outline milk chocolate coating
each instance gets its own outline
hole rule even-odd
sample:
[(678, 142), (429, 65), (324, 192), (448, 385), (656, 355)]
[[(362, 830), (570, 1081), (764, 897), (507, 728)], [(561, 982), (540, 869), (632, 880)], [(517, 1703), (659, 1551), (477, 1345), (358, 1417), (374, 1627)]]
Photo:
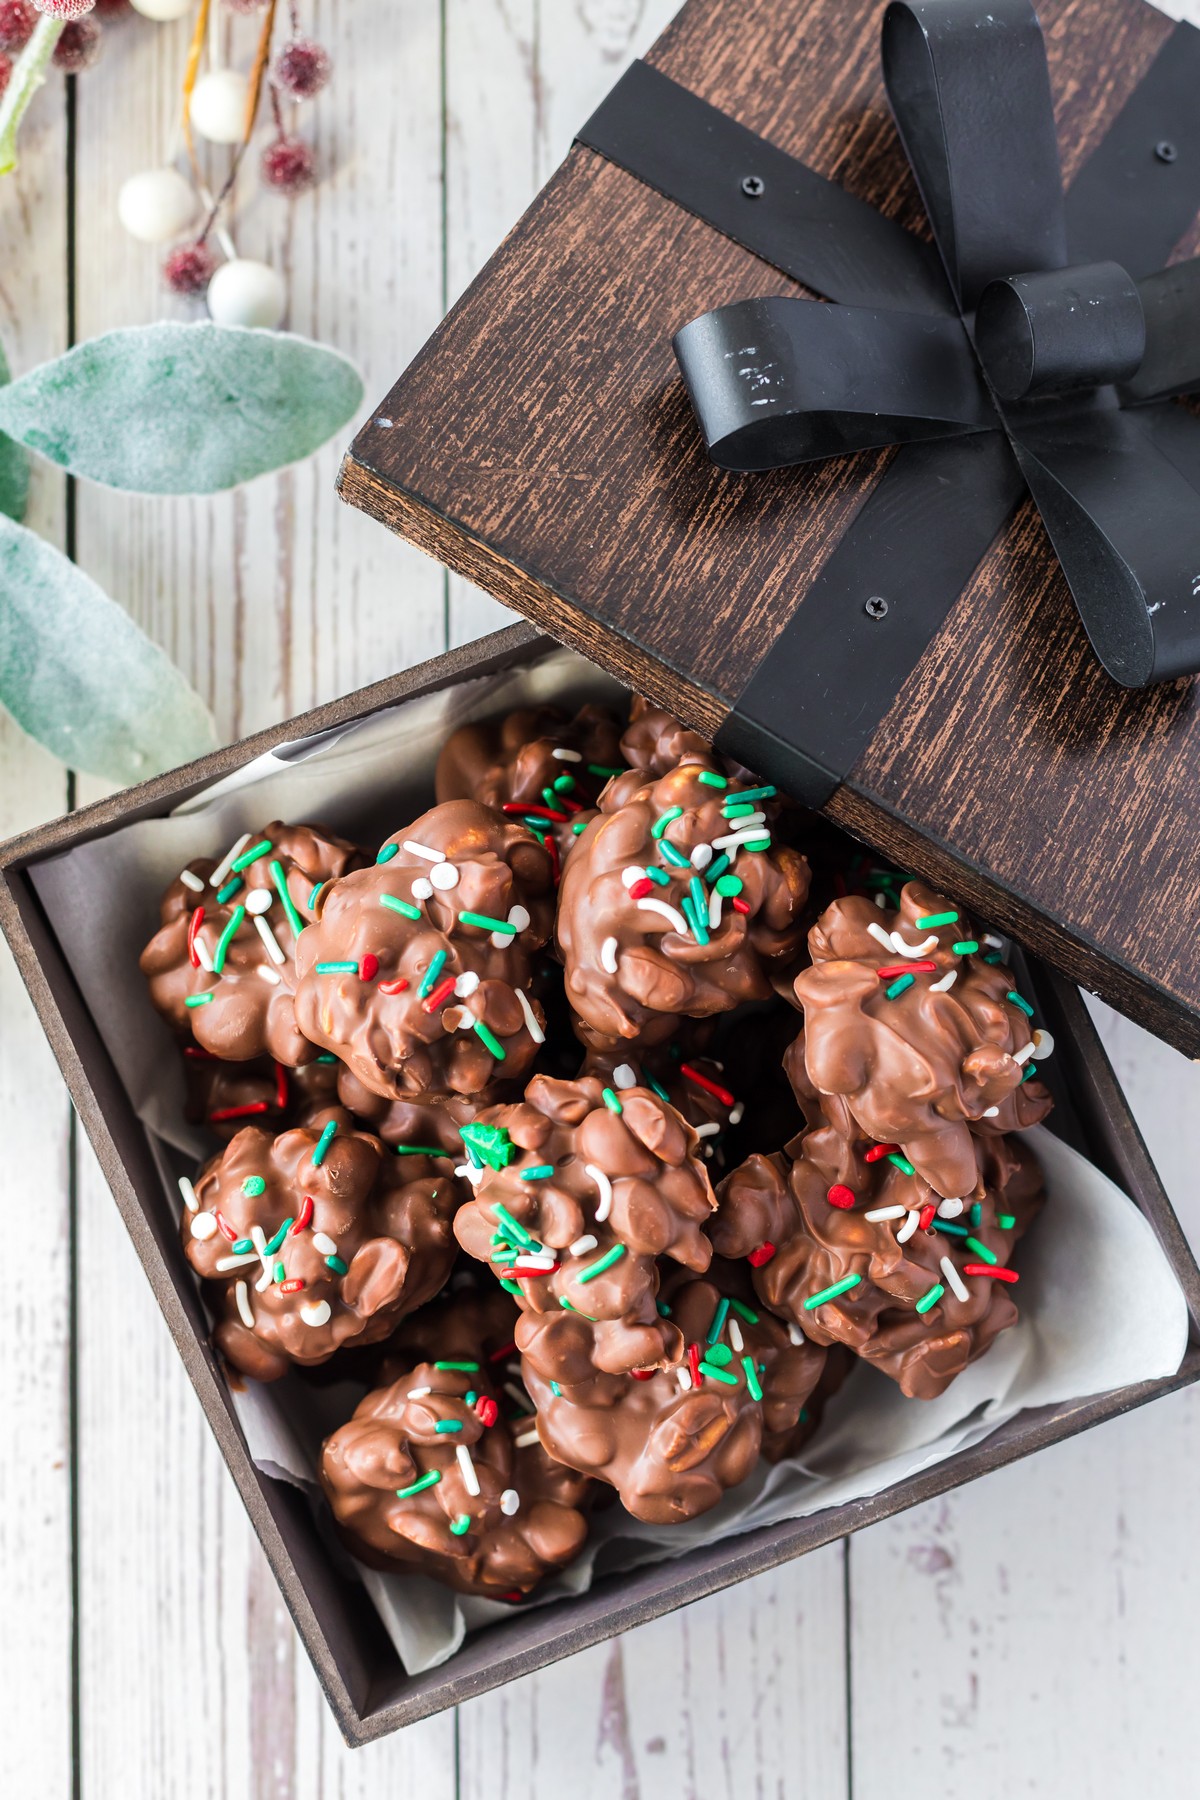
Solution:
[(624, 1045), (617, 1049), (588, 1052), (579, 1073), (581, 1077), (592, 1076), (621, 1095), (627, 1088), (645, 1087), (670, 1103), (699, 1137), (699, 1153), (709, 1166), (723, 1167), (723, 1146), (728, 1130), (742, 1121), (745, 1105), (728, 1086), (724, 1063), (700, 1053), (681, 1051), (682, 1032), (669, 1044), (640, 1053)]
[[(808, 865), (797, 851), (772, 839), (769, 827), (726, 817), (723, 808), (737, 805), (739, 789), (725, 778), (709, 763), (684, 762), (660, 779), (631, 790), (632, 776), (614, 781), (604, 795), (601, 814), (582, 835), (564, 871), (557, 927), (569, 1001), (591, 1032), (594, 1047), (638, 1038), (643, 1047), (667, 1040), (681, 1015), (704, 1017), (730, 1010), (743, 1001), (769, 997), (773, 979), (783, 983), (803, 948), (802, 913), (808, 890)], [(698, 848), (702, 864), (709, 850), (715, 865), (727, 854), (731, 864), (722, 872), (740, 884), (737, 894), (722, 897), (690, 857)], [(686, 905), (699, 892), (706, 913), (698, 931), (686, 918)], [(769, 846), (753, 852), (732, 841), (739, 832)]]
[[(761, 1452), (773, 1460), (795, 1453), (816, 1427), (820, 1403), (845, 1370), (837, 1362), (830, 1373), (824, 1351), (802, 1336), (794, 1343), (787, 1328), (758, 1305), (745, 1305), (748, 1294), (739, 1270), (715, 1262), (707, 1276), (674, 1269), (663, 1276), (663, 1302), (684, 1346), (698, 1346), (701, 1386), (695, 1387), (686, 1353), (675, 1366), (642, 1377), (598, 1373), (579, 1385), (569, 1381), (570, 1367), (548, 1376), (525, 1359), (522, 1372), (535, 1403), (541, 1442), (555, 1459), (615, 1486), (628, 1512), (655, 1525), (682, 1522), (706, 1512), (753, 1471)], [(744, 1311), (731, 1306), (719, 1322), (720, 1303), (737, 1299)], [(762, 1396), (756, 1399), (751, 1376)]]
[[(310, 1040), (340, 1056), (364, 1087), (388, 1100), (404, 1100), (448, 1093), (479, 1097), (497, 1080), (519, 1080), (534, 1060), (542, 1033), (538, 1005), (529, 999), (532, 957), (549, 936), (552, 918), (552, 874), (549, 854), (527, 830), (475, 801), (453, 801), (436, 806), (383, 846), (378, 863), (332, 885), (321, 898), (320, 918), (299, 940), (296, 1017)], [(510, 932), (463, 920), (464, 915), (517, 926)]]
[[(153, 1004), (179, 1033), (191, 1033), (201, 1047), (224, 1059), (245, 1063), (265, 1054), (290, 1068), (309, 1061), (313, 1053), (295, 1020), (296, 935), (275, 883), (278, 869), (303, 930), (313, 919), (312, 890), (360, 866), (364, 859), (356, 847), (316, 826), (287, 826), (276, 820), (248, 839), (246, 853), (266, 841), (273, 848), (214, 887), (209, 878), (221, 865), (210, 858), (193, 858), (186, 870), (204, 883), (199, 893), (177, 877), (166, 890), (161, 905), (161, 926), (139, 958)], [(189, 931), (200, 908), (199, 947), (189, 950)], [(217, 949), (225, 931), (236, 919), (238, 925), (221, 958)], [(223, 961), (220, 974), (202, 966), (205, 955), (210, 962)], [(255, 922), (260, 917), (274, 942), (274, 951)], [(233, 883), (239, 884), (223, 903), (215, 897)], [(259, 915), (253, 910), (267, 895), (271, 901)]]
[[(1031, 1044), (1031, 1020), (1011, 995), (1016, 992), (1014, 974), (1002, 964), (985, 960), (997, 951), (980, 941), (966, 912), (930, 888), (912, 881), (903, 888), (898, 912), (856, 896), (831, 903), (808, 936), (814, 966), (798, 976), (793, 987), (804, 1012), (803, 1042), (789, 1057), (787, 1066), (802, 1104), (815, 1092), (825, 1117), (848, 1137), (856, 1128), (882, 1142), (896, 1142), (924, 1179), (943, 1197), (971, 1196), (977, 1176), (973, 1134), (1020, 1130), (1044, 1118), (1052, 1104), (1047, 1088), (1030, 1075), (1030, 1059), (1017, 1056)], [(923, 928), (916, 921), (950, 913), (953, 923)], [(955, 953), (955, 943), (979, 943), (978, 951)], [(898, 992), (894, 989), (911, 969), (912, 981)], [(913, 966), (933, 962), (933, 971)], [(899, 968), (901, 976), (878, 973)]]
[(220, 1317), (213, 1337), (234, 1368), (261, 1381), (280, 1377), (291, 1364), (321, 1364), (343, 1345), (373, 1343), (387, 1336), (401, 1316), (435, 1295), (449, 1275), (456, 1251), (451, 1219), (465, 1196), (448, 1159), (394, 1155), (374, 1135), (338, 1130), (326, 1144), (313, 1126), (277, 1134), (253, 1125), (241, 1130), (195, 1182), (198, 1211), (185, 1210), (180, 1229), (188, 1261), (210, 1287)]
[(344, 1129), (353, 1129), (352, 1111), (339, 1103), (338, 1088), (339, 1064), (314, 1057), (299, 1068), (289, 1069), (265, 1057), (246, 1063), (227, 1062), (194, 1045), (183, 1046), (187, 1098), (184, 1116), (226, 1142), (247, 1124), (258, 1123), (277, 1131), (294, 1125), (315, 1124), (320, 1128), (333, 1116)]
[(363, 1086), (354, 1073), (343, 1065), (339, 1071), (338, 1092), (342, 1106), (365, 1124), (389, 1146), (429, 1145), (442, 1149), (460, 1163), (464, 1158), (461, 1129), (476, 1118), (484, 1106), (492, 1106), (520, 1096), (518, 1083), (494, 1083), (477, 1096), (442, 1094), (399, 1100), (385, 1099)]
[[(516, 1336), (528, 1362), (556, 1374), (569, 1361), (573, 1380), (585, 1380), (597, 1369), (620, 1372), (673, 1360), (680, 1354), (679, 1332), (657, 1312), (658, 1257), (667, 1257), (699, 1272), (708, 1266), (712, 1250), (702, 1230), (715, 1204), (695, 1134), (674, 1109), (648, 1089), (628, 1088), (616, 1097), (620, 1113), (605, 1101), (603, 1084), (593, 1076), (565, 1082), (538, 1075), (530, 1082), (524, 1102), (483, 1112), (469, 1138), (483, 1162), (472, 1199), (456, 1218), (455, 1233), (463, 1248), (513, 1286), (524, 1314)], [(549, 1169), (553, 1173), (526, 1178), (525, 1171)]]
[[(797, 1157), (755, 1155), (722, 1182), (710, 1236), (723, 1257), (756, 1256), (752, 1283), (764, 1303), (821, 1345), (842, 1344), (893, 1378), (908, 1398), (934, 1399), (1017, 1318), (1013, 1284), (985, 1274), (962, 1275), (963, 1267), (1007, 1269), (1015, 1246), (1043, 1202), (1041, 1175), (1033, 1155), (1017, 1137), (974, 1139), (979, 1214), (968, 1205), (897, 1242), (914, 1212), (948, 1205), (919, 1175), (908, 1175), (886, 1157), (867, 1163), (868, 1140), (848, 1141), (830, 1126), (805, 1135)], [(857, 1285), (814, 1308), (805, 1302), (853, 1275)], [(969, 1297), (960, 1299), (941, 1264), (948, 1257)], [(903, 1205), (904, 1217), (871, 1221), (867, 1213)], [(926, 1311), (917, 1312), (916, 1304), (940, 1286), (944, 1291)], [(840, 1201), (853, 1194), (852, 1207), (831, 1203), (831, 1189)]]
[(555, 841), (561, 858), (569, 852), (578, 837), (574, 826), (593, 815), (597, 796), (609, 778), (623, 768), (620, 723), (604, 709), (588, 703), (572, 717), (554, 706), (519, 709), (500, 719), (467, 724), (450, 735), (438, 758), (435, 782), (437, 800), (474, 799), (526, 821), (538, 819)]
[[(493, 1598), (522, 1599), (548, 1572), (564, 1567), (580, 1552), (588, 1529), (583, 1512), (591, 1483), (549, 1458), (537, 1441), (516, 1443), (535, 1434), (530, 1414), (513, 1418), (510, 1400), (494, 1378), (496, 1347), (511, 1337), (514, 1310), (499, 1289), (486, 1298), (466, 1294), (424, 1309), (399, 1338), (384, 1370), (385, 1385), (365, 1397), (350, 1421), (325, 1441), (320, 1478), (347, 1545), (362, 1562), (394, 1572), (430, 1575), (459, 1591)], [(433, 1473), (439, 1478), (413, 1494), (400, 1494)], [(460, 1369), (444, 1368), (446, 1362), (478, 1365)], [(459, 1429), (437, 1431), (439, 1423)]]

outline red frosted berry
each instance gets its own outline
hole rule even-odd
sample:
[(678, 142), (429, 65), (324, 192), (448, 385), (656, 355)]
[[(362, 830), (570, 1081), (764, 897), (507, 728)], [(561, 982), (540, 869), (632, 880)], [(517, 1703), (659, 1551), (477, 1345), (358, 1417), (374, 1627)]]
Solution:
[(202, 242), (192, 242), (176, 248), (168, 257), (163, 268), (164, 280), (173, 293), (188, 297), (200, 296), (205, 293), (216, 267), (216, 258), (207, 244)]
[(264, 150), (261, 161), (262, 178), (266, 185), (287, 193), (296, 193), (312, 185), (315, 179), (315, 161), (312, 149), (306, 142), (296, 137), (280, 136)]
[(93, 18), (81, 17), (66, 24), (53, 52), (53, 64), (67, 74), (77, 74), (93, 66), (100, 57), (103, 46), (103, 34), (101, 26)]
[(56, 18), (71, 21), (78, 20), (93, 9), (94, 0), (32, 0), (37, 10)]
[(328, 53), (319, 45), (311, 40), (296, 38), (284, 46), (275, 60), (272, 71), (272, 79), (276, 87), (297, 100), (310, 98), (319, 92), (329, 80), (332, 66)]
[(34, 10), (27, 0), (0, 0), (0, 49), (10, 52), (19, 52), (24, 46), (32, 32), (36, 21)]

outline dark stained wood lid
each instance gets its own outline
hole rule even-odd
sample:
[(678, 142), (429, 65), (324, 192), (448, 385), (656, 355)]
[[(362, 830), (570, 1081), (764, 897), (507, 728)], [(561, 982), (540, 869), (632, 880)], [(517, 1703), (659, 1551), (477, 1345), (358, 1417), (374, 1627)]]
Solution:
[[(707, 461), (670, 346), (675, 329), (728, 300), (804, 289), (591, 150), (577, 146), (355, 441), (341, 474), (343, 496), (710, 734), (717, 730), (887, 465), (890, 451), (753, 476), (724, 473)], [(1118, 688), (1097, 665), (1036, 512), (1025, 502), (993, 545), (825, 811), (905, 865), (937, 880), (1085, 985), (1191, 1054), (1200, 1056), (1200, 718), (1191, 681), (1134, 692)], [(925, 238), (925, 218), (886, 105), (879, 68), (880, 0), (690, 0), (650, 53), (650, 63)], [(1096, 145), (1174, 28), (1142, 0), (1043, 0), (1041, 7), (1066, 181)], [(1174, 255), (1198, 254), (1196, 227)]]

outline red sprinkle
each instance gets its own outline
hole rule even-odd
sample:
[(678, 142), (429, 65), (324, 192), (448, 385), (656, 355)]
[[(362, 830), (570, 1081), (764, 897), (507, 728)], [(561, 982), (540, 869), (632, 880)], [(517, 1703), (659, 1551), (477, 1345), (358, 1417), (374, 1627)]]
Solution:
[(224, 1060), (213, 1053), (197, 1046), (186, 1046), (183, 1051), (185, 1057), (201, 1060), (212, 1061)]
[(303, 1290), (305, 1286), (305, 1282), (303, 1278), (293, 1278), (279, 1284), (279, 1292), (287, 1294)]
[(891, 1154), (899, 1154), (901, 1149), (900, 1145), (893, 1143), (885, 1143), (875, 1145), (865, 1153), (865, 1160), (869, 1163), (873, 1163)]
[(456, 977), (451, 975), (436, 985), (422, 1003), (423, 1010), (430, 1014), (438, 1010), (453, 993), (456, 985)]
[(758, 1268), (766, 1265), (776, 1254), (776, 1246), (769, 1241), (765, 1242), (749, 1253), (747, 1259), (753, 1267)]
[(688, 1346), (687, 1356), (694, 1386), (699, 1387), (703, 1385), (703, 1378), (700, 1371), (700, 1364), (701, 1356), (700, 1347), (696, 1342)]
[(752, 909), (748, 903), (739, 897), (736, 896), (731, 899), (731, 904), (734, 910), (743, 915), (749, 915)]
[(520, 1590), (512, 1590), (497, 1596), (500, 1600), (514, 1603), (523, 1601), (526, 1597)]
[(911, 973), (930, 972), (936, 972), (938, 966), (936, 962), (925, 960), (917, 960), (898, 965), (893, 965), (877, 968), (876, 973), (880, 979), (888, 979)]
[(634, 1370), (630, 1371), (631, 1377), (636, 1380), (645, 1381), (652, 1379), (656, 1371), (651, 1369), (644, 1370)]
[(478, 1397), (475, 1403), (474, 1411), (486, 1428), (495, 1425), (499, 1415), (499, 1411), (496, 1401), (488, 1395)]
[(630, 897), (635, 900), (645, 897), (651, 893), (654, 883), (647, 877), (641, 877), (632, 884), (628, 890)]
[(828, 1191), (827, 1197), (830, 1204), (836, 1208), (846, 1210), (851, 1208), (855, 1205), (856, 1197), (853, 1191), (847, 1186), (843, 1184), (834, 1184)]
[(309, 1225), (312, 1219), (314, 1211), (314, 1203), (312, 1197), (308, 1194), (304, 1195), (301, 1209), (289, 1232), (289, 1236), (296, 1236)]
[(214, 1214), (218, 1227), (227, 1240), (232, 1243), (237, 1241), (238, 1235), (230, 1225), (219, 1210), (215, 1210)]
[(540, 818), (556, 822), (567, 822), (569, 818), (568, 813), (541, 806), (516, 803), (503, 803), (501, 810), (507, 814), (517, 814)]
[(392, 981), (380, 983), (378, 992), (388, 995), (395, 995), (407, 989), (409, 985), (407, 978), (398, 978)]
[(716, 1098), (722, 1104), (731, 1110), (736, 1104), (736, 1099), (734, 1095), (689, 1064), (681, 1064), (681, 1073), (696, 1085)]
[(193, 967), (200, 967), (199, 957), (195, 947), (195, 938), (205, 916), (205, 910), (203, 906), (197, 906), (192, 913), (189, 923), (187, 938), (187, 946), (189, 958)]
[(209, 1123), (217, 1123), (263, 1113), (268, 1110), (268, 1102), (260, 1101), (213, 1110), (209, 1114)]
[(556, 887), (561, 881), (561, 861), (557, 844), (554, 838), (551, 834), (545, 840), (544, 846), (549, 854), (552, 865), (552, 877)]
[(288, 1102), (288, 1089), (287, 1072), (284, 1066), (276, 1060), (275, 1064), (276, 1086), (276, 1106), (281, 1111), (286, 1109)]
[(368, 952), (361, 958), (359, 966), (359, 978), (364, 981), (372, 981), (378, 972), (379, 964), (378, 958), (374, 953)]
[(928, 1203), (920, 1209), (918, 1225), (921, 1230), (928, 1231), (932, 1222), (936, 1216), (936, 1206), (932, 1203)]
[(576, 814), (584, 810), (584, 803), (580, 800), (568, 797), (564, 795), (560, 803), (564, 807), (568, 809), (570, 813)]
[(512, 1265), (516, 1274), (524, 1278), (531, 1278), (550, 1275), (556, 1272), (561, 1268), (561, 1264), (557, 1262), (547, 1267), (522, 1267), (518, 1261)]
[(517, 1351), (517, 1346), (515, 1340), (506, 1344), (499, 1349), (489, 1355), (488, 1361), (492, 1362), (499, 1362)]
[(973, 1276), (984, 1276), (1010, 1283), (1014, 1283), (1020, 1279), (1017, 1272), (1008, 1268), (996, 1267), (980, 1263), (963, 1264), (963, 1274)]

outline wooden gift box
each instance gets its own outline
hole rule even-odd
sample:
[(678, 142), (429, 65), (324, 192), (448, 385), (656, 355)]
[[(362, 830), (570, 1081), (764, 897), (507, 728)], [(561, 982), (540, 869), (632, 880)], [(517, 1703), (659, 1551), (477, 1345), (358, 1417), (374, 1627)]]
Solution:
[(1124, 1189), (1150, 1221), (1186, 1297), (1191, 1320), (1186, 1358), (1174, 1375), (1016, 1416), (981, 1443), (879, 1494), (802, 1519), (752, 1531), (624, 1575), (603, 1578), (585, 1595), (523, 1612), (473, 1635), (443, 1667), (408, 1677), (363, 1591), (340, 1573), (296, 1488), (263, 1475), (251, 1460), (225, 1381), (210, 1346), (206, 1314), (179, 1242), (176, 1197), (163, 1180), (146, 1133), (104, 1043), (36, 886), (38, 864), (143, 818), (160, 817), (272, 748), (329, 732), (391, 705), (479, 676), (535, 663), (557, 646), (524, 624), (429, 662), (19, 838), (0, 849), (0, 919), (154, 1292), (343, 1733), (351, 1744), (366, 1742), (892, 1514), (1195, 1380), (1200, 1374), (1200, 1277), (1076, 989), (1037, 961), (1020, 978), (1058, 1044), (1045, 1074), (1057, 1092), (1052, 1125)]
[[(879, 721), (822, 804), (829, 817), (992, 918), (1069, 975), (1192, 1056), (1200, 1055), (1200, 964), (1194, 931), (1200, 882), (1200, 711), (1189, 679), (1133, 691), (1116, 686), (1094, 657), (1036, 510), (1026, 497), (963, 582), (911, 673), (875, 694), (882, 645), (926, 602), (922, 568), (940, 524), (916, 501), (858, 531), (895, 460), (887, 449), (758, 474), (727, 473), (708, 461), (672, 350), (672, 334), (702, 313), (747, 297), (808, 292), (773, 265), (735, 241), (777, 197), (785, 227), (795, 157), (928, 243), (930, 231), (885, 98), (879, 58), (883, 0), (689, 0), (652, 49), (583, 130), (565, 162), (356, 439), (341, 476), (343, 496), (712, 736), (744, 717), (745, 694), (790, 632), (813, 653), (775, 697), (776, 736), (742, 759), (788, 787), (789, 752), (832, 753), (868, 706)], [(1137, 0), (1039, 0), (1067, 201), (1068, 247), (1080, 261), (1072, 197), (1080, 192), (1136, 278), (1140, 194), (1200, 193), (1200, 34)], [(1200, 226), (1175, 203), (1176, 242), (1156, 262), (1196, 256)], [(675, 133), (679, 87), (737, 121), (733, 131), (684, 110)], [(837, 557), (843, 606), (822, 637), (831, 565)], [(706, 221), (673, 198), (700, 170)], [(824, 645), (836, 626), (850, 646), (827, 679)], [(649, 142), (665, 191), (628, 171), (646, 165)], [(1108, 170), (1118, 123), (1129, 165)], [(886, 618), (866, 615), (878, 598), (890, 602)]]

